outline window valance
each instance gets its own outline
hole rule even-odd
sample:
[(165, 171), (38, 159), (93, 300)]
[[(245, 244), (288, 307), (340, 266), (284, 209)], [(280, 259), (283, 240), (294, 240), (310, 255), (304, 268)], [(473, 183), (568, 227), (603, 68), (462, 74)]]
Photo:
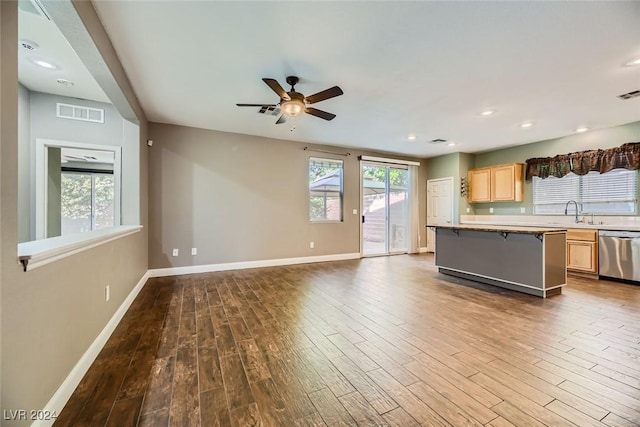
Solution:
[(632, 143), (627, 143), (615, 148), (593, 150), (557, 155), (553, 157), (539, 158), (533, 158), (526, 160), (526, 180), (530, 180), (535, 176), (542, 178), (546, 178), (552, 176), (560, 178), (571, 172), (577, 175), (585, 175), (591, 171), (597, 171), (603, 173), (619, 168), (624, 168), (630, 170), (636, 170), (640, 169), (640, 143), (636, 142)]

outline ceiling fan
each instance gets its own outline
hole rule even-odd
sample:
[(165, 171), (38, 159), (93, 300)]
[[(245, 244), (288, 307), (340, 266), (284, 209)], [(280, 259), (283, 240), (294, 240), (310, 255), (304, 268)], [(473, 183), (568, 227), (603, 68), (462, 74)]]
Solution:
[(260, 112), (264, 113), (267, 112), (273, 113), (278, 106), (282, 112), (275, 124), (286, 123), (287, 116), (295, 117), (305, 113), (330, 121), (337, 116), (331, 113), (307, 106), (318, 102), (344, 94), (340, 87), (335, 86), (309, 96), (305, 96), (301, 93), (295, 91), (295, 85), (299, 82), (299, 78), (295, 76), (287, 76), (286, 81), (292, 88), (287, 93), (275, 79), (266, 78), (261, 79), (281, 98), (279, 104), (235, 104), (241, 107), (261, 107)]

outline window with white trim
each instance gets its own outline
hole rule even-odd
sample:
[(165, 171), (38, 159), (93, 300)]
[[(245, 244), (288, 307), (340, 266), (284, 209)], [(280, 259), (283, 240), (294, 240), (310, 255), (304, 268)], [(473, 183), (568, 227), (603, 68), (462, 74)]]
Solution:
[(311, 222), (341, 222), (343, 218), (343, 161), (341, 160), (316, 158), (312, 157), (309, 160), (309, 218)]
[[(533, 177), (533, 196), (534, 214), (549, 215), (564, 215), (566, 203), (573, 199), (578, 205), (578, 214), (615, 215), (633, 215), (637, 214), (638, 188), (638, 171), (632, 171), (625, 169), (616, 169), (603, 174), (593, 171), (581, 176), (570, 173), (562, 178), (552, 177), (542, 179), (538, 177)], [(569, 208), (570, 213), (574, 213), (572, 204)]]

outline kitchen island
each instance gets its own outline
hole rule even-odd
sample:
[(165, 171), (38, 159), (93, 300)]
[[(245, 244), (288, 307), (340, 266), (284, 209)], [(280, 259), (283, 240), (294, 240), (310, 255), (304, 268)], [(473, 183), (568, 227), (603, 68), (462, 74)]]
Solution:
[(436, 240), (435, 262), (441, 273), (543, 297), (559, 294), (566, 283), (566, 230), (554, 228), (481, 225), (438, 225), (429, 227), (435, 228)]

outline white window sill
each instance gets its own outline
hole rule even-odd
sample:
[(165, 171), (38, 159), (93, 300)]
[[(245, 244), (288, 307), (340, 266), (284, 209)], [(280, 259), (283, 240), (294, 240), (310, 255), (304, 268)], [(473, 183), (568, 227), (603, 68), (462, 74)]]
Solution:
[(24, 271), (28, 271), (100, 245), (119, 238), (138, 232), (143, 228), (140, 224), (135, 226), (119, 226), (101, 230), (56, 237), (34, 241), (26, 242), (18, 244), (18, 260), (23, 265)]

